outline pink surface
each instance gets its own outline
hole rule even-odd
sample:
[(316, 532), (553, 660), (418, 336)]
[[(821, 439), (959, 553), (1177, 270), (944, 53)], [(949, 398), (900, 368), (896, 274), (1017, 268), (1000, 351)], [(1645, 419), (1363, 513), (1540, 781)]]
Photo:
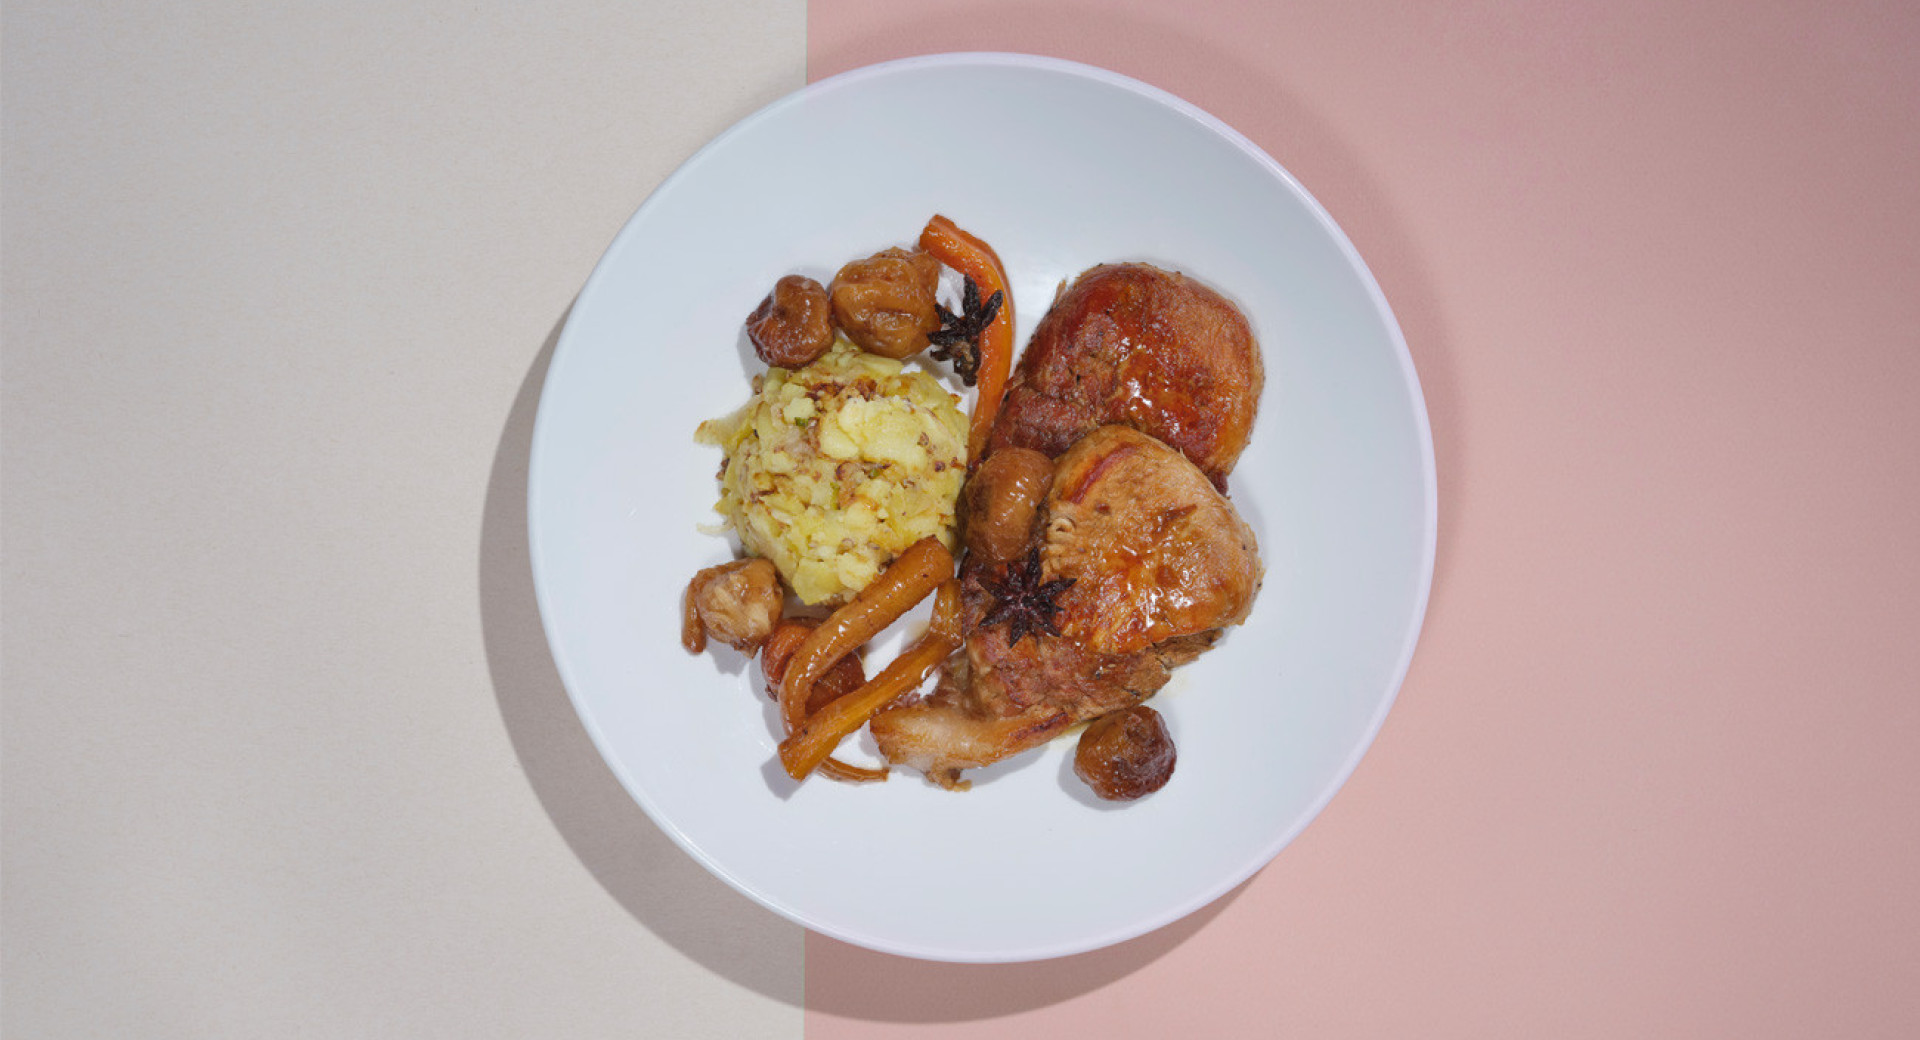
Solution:
[(1326, 813), (1253, 882), (1196, 917), (1118, 948), (1038, 965), (963, 968), (898, 959), (809, 936), (807, 1034), (813, 1040), (913, 1036), (1916, 1036), (1920, 1028), (1920, 472), (1920, 9), (1908, 4), (1165, 5), (1090, 0), (1034, 6), (811, 0), (809, 76), (921, 52), (976, 49), (1026, 50), (1101, 64), (1174, 91), (1245, 131), (1302, 180), (1350, 234), (1398, 312), (1427, 391), (1441, 472), (1441, 557), (1426, 632), (1398, 704), (1374, 748)]

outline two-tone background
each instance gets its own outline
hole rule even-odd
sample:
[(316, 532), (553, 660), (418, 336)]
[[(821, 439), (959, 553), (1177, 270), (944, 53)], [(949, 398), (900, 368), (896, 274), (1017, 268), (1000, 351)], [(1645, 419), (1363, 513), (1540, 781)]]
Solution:
[[(1025, 1036), (1912, 1037), (1920, 1031), (1920, 9), (1909, 3), (1279, 3), (742, 1), (728, 4), (18, 3), (0, 11), (0, 434), (0, 1026), (8, 1037), (1021, 1037)], [(885, 957), (804, 933), (714, 882), (651, 826), (601, 765), (569, 708), (540, 635), (525, 550), (525, 465), (534, 406), (556, 331), (602, 248), (649, 190), (711, 135), (803, 82), (884, 58), (970, 48), (1036, 52), (1102, 64), (1185, 96), (1251, 136), (1318, 196), (1368, 260), (1402, 322), (1431, 407), (1441, 486), (1440, 558), (1425, 635), (1398, 704), (1370, 754), (1324, 815), (1252, 882), (1190, 919), (1114, 949), (1036, 965), (964, 968)]]

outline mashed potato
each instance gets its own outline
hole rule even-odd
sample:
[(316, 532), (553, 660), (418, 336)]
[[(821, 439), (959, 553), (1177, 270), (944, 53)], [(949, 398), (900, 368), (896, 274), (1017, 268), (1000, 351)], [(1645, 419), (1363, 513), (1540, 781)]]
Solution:
[(718, 510), (750, 553), (772, 561), (795, 594), (809, 605), (838, 605), (865, 587), (903, 550), (929, 534), (954, 547), (955, 502), (965, 477), (967, 422), (957, 399), (932, 375), (861, 350), (841, 339), (822, 358), (796, 372), (774, 367), (757, 379), (754, 399), (738, 414), (701, 424), (696, 438), (725, 450)]

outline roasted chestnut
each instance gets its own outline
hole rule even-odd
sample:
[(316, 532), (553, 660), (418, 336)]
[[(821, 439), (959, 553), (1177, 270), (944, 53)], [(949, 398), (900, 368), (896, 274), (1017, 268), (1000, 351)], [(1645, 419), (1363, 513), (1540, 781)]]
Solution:
[(788, 275), (778, 280), (773, 290), (750, 314), (746, 322), (746, 331), (760, 360), (771, 366), (795, 369), (811, 363), (827, 352), (834, 340), (831, 302), (826, 289), (813, 279), (797, 275)]
[(1001, 565), (1018, 557), (1027, 546), (1037, 509), (1048, 493), (1054, 472), (1054, 462), (1035, 450), (1023, 448), (1006, 448), (989, 455), (969, 477), (963, 489), (959, 509), (966, 548), (987, 561)]
[(833, 320), (852, 342), (871, 353), (902, 360), (928, 347), (930, 334), (942, 327), (935, 300), (941, 264), (926, 252), (894, 248), (847, 264), (835, 275), (830, 290)]
[(1136, 705), (1098, 718), (1082, 733), (1075, 754), (1074, 771), (1102, 800), (1131, 801), (1158, 790), (1168, 782), (1176, 766), (1176, 751), (1164, 721), (1158, 712), (1144, 705)]

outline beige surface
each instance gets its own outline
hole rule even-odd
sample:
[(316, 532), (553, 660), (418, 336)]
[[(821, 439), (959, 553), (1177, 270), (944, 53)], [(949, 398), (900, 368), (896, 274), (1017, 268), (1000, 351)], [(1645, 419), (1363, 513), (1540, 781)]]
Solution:
[(607, 241), (650, 188), (716, 130), (803, 81), (804, 4), (755, 0), (718, 7), (655, 3), (480, 10), (454, 4), (164, 7), (10, 2), (4, 18), (4, 897), (5, 1028), (8, 1036), (798, 1036), (801, 933), (713, 882), (647, 823), (592, 755), (547, 660), (525, 568), (523, 464), (541, 370), (565, 309)]

